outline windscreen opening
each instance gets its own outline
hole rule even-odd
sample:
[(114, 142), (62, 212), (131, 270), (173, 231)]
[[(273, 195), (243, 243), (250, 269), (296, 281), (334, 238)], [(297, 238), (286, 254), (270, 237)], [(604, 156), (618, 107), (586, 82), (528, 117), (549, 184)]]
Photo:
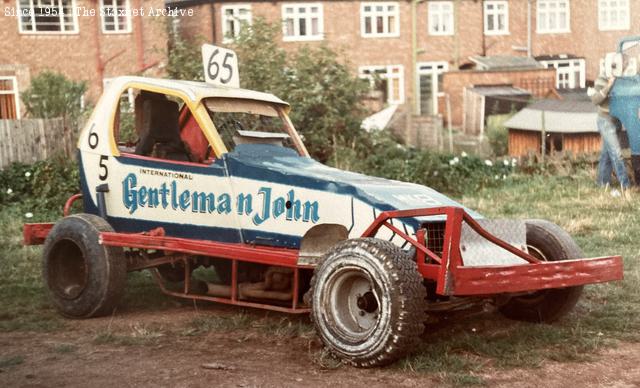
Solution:
[(225, 145), (229, 151), (233, 151), (238, 144), (267, 144), (289, 148), (298, 151), (290, 135), (292, 130), (279, 113), (278, 108), (272, 104), (258, 101), (238, 99), (230, 99), (210, 98), (205, 100), (205, 104), (214, 125), (218, 131)]

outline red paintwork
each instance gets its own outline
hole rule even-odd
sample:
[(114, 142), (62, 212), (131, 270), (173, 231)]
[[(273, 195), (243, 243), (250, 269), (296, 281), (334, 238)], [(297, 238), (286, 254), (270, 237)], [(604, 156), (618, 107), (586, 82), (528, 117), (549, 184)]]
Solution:
[(65, 217), (69, 215), (72, 206), (75, 201), (82, 198), (82, 194), (76, 194), (74, 195), (73, 195), (66, 201), (63, 212), (63, 216)]
[(200, 163), (180, 161), (161, 159), (156, 158), (152, 157), (139, 155), (131, 153), (121, 151), (121, 156), (126, 158), (146, 160), (154, 162), (159, 164), (166, 163), (188, 166), (207, 167), (208, 165), (204, 163)]
[[(504, 293), (526, 292), (552, 288), (561, 288), (623, 279), (623, 262), (620, 256), (550, 262), (543, 262), (492, 235), (485, 230), (461, 208), (455, 207), (432, 208), (382, 212), (361, 236), (374, 238), (381, 227), (388, 228), (416, 247), (417, 269), (423, 277), (437, 282), (436, 292), (441, 295), (472, 296), (488, 296)], [(311, 270), (314, 266), (298, 264), (299, 250), (235, 243), (224, 243), (206, 240), (198, 240), (170, 237), (165, 236), (162, 227), (147, 232), (138, 234), (116, 233), (100, 233), (100, 243), (109, 246), (113, 246), (164, 251), (166, 253), (178, 253), (227, 259), (232, 260), (231, 275), (231, 298), (189, 294), (191, 280), (189, 274), (192, 263), (188, 255), (180, 258), (185, 267), (184, 292), (169, 291), (164, 285), (160, 277), (156, 276), (162, 290), (169, 295), (186, 298), (212, 301), (250, 307), (256, 307), (291, 313), (308, 312), (307, 308), (299, 308), (300, 269)], [(250, 302), (238, 299), (238, 262), (246, 262), (294, 268), (293, 296), (291, 307)], [(464, 267), (459, 247), (463, 221), (480, 235), (496, 245), (529, 262), (529, 264), (498, 266)], [(442, 255), (438, 255), (427, 248), (424, 229), (418, 230), (415, 237), (409, 236), (390, 223), (391, 219), (429, 216), (444, 215), (446, 220)], [(52, 227), (52, 223), (24, 224), (24, 245), (42, 244)], [(69, 212), (71, 204), (80, 197), (76, 195), (68, 199), (64, 214)], [(161, 259), (154, 263), (158, 265), (168, 262)], [(146, 263), (143, 268), (149, 268), (154, 264)], [(144, 159), (136, 154), (130, 156)]]
[(143, 234), (132, 234), (103, 232), (100, 236), (100, 243), (109, 246), (130, 247), (144, 249), (160, 250), (229, 259), (236, 259), (242, 261), (279, 266), (293, 268), (313, 268), (309, 266), (297, 265), (298, 250), (260, 246), (237, 243), (223, 243), (205, 240), (198, 240), (170, 237), (155, 236)]
[(43, 244), (46, 238), (50, 231), (53, 227), (54, 223), (28, 223), (23, 225), (23, 245), (38, 245)]
[[(452, 207), (382, 212), (364, 233), (362, 237), (374, 237), (379, 229), (384, 225), (405, 238), (402, 234), (387, 221), (394, 218), (402, 218), (441, 215), (446, 215), (446, 221), (442, 256), (439, 264), (430, 264), (425, 259), (417, 261), (418, 271), (426, 278), (437, 281), (437, 294), (463, 296), (472, 295), (492, 295), (503, 293), (534, 291), (542, 289), (557, 288), (618, 280), (623, 279), (623, 262), (621, 256), (551, 262), (543, 262), (488, 233), (471, 217), (462, 208)], [(480, 235), (496, 245), (529, 262), (531, 264), (500, 266), (464, 267), (459, 247), (463, 221)], [(422, 255), (431, 258), (434, 253), (425, 248), (424, 233), (418, 233), (416, 240), (407, 240), (422, 251)]]
[(542, 262), (537, 264), (503, 267), (457, 267), (453, 276), (455, 280), (455, 295), (488, 295), (498, 293), (509, 293), (525, 291), (568, 287), (623, 279), (622, 257), (618, 256), (608, 257), (560, 261), (556, 262)]
[(180, 113), (179, 120), (180, 132), (180, 136), (182, 140), (188, 147), (193, 162), (202, 163), (207, 159), (207, 152), (209, 145), (209, 143), (199, 125), (189, 110), (185, 105)]

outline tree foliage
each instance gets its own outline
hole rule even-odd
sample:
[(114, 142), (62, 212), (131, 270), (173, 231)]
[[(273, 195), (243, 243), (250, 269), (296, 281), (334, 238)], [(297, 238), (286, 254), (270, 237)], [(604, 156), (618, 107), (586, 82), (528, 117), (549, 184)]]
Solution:
[(179, 33), (171, 28), (169, 23), (167, 28), (169, 39), (168, 57), (167, 62), (166, 71), (169, 78), (174, 79), (191, 80), (204, 81), (203, 66), (201, 60), (200, 46), (196, 40), (190, 40), (186, 39)]
[[(242, 29), (232, 46), (238, 55), (241, 87), (248, 89), (269, 92), (290, 103), (292, 108), (290, 115), (292, 121), (305, 140), (305, 144), (313, 157), (323, 162), (340, 163), (339, 156), (341, 149), (346, 148), (353, 150), (361, 144), (365, 134), (359, 127), (365, 114), (359, 102), (367, 87), (354, 75), (347, 65), (339, 61), (336, 53), (325, 46), (313, 47), (304, 47), (295, 52), (288, 53), (276, 43), (279, 38), (278, 25), (268, 23), (261, 19), (255, 19), (252, 25)], [(170, 48), (168, 71), (170, 77), (181, 79), (202, 79), (203, 72), (199, 45), (194, 42), (189, 42), (180, 37), (176, 37)]]
[(76, 121), (82, 112), (81, 101), (82, 97), (86, 90), (86, 81), (78, 82), (70, 80), (61, 74), (49, 71), (44, 71), (32, 79), (30, 86), (21, 96), (27, 110), (27, 114), (34, 118), (47, 118), (62, 117), (65, 123)]

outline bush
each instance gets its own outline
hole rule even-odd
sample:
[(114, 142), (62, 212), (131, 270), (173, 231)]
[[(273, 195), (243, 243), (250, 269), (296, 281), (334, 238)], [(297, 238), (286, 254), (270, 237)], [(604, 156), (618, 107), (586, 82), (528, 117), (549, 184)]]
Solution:
[(74, 126), (83, 112), (81, 105), (81, 99), (86, 90), (86, 82), (78, 82), (72, 81), (61, 74), (48, 71), (44, 71), (32, 79), (30, 86), (21, 96), (27, 110), (27, 114), (31, 117), (36, 118), (55, 118), (59, 117), (63, 118), (65, 124), (70, 124)]
[(31, 213), (36, 220), (52, 220), (61, 216), (64, 204), (71, 195), (79, 192), (79, 170), (76, 161), (60, 157), (38, 162), (31, 165), (15, 163), (0, 172), (0, 207), (11, 206), (20, 208), (23, 213)]
[(506, 115), (496, 115), (488, 116), (486, 130), (488, 141), (494, 156), (503, 156), (508, 154), (508, 131), (504, 124), (513, 114), (508, 114)]
[(447, 154), (424, 150), (419, 150), (402, 146), (384, 132), (379, 132), (372, 135), (372, 141), (368, 146), (370, 151), (366, 157), (360, 156), (356, 161), (350, 161), (353, 170), (367, 174), (425, 185), (447, 194), (457, 196), (502, 183), (510, 177), (517, 169), (517, 163), (515, 159), (504, 158), (491, 160), (469, 155), (465, 153), (458, 155)]

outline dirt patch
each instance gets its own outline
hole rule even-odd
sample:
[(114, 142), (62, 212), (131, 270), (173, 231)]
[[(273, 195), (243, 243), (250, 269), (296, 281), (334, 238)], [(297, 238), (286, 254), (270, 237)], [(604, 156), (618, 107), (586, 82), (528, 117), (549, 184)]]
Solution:
[[(142, 312), (123, 312), (108, 318), (68, 321), (65, 331), (49, 333), (32, 333), (16, 332), (0, 334), (0, 386), (44, 387), (49, 386), (170, 386), (175, 387), (226, 386), (249, 387), (260, 386), (404, 386), (408, 387), (441, 385), (441, 376), (401, 370), (397, 367), (364, 370), (324, 363), (322, 348), (312, 333), (290, 335), (255, 327), (248, 316), (246, 325), (237, 328), (202, 331), (192, 322), (212, 316), (232, 316), (238, 311), (217, 308), (197, 311), (182, 306), (164, 311)], [(502, 370), (488, 368), (480, 377), (491, 386), (548, 387), (581, 386), (631, 387), (640, 385), (640, 344), (623, 343), (594, 357), (594, 361), (581, 364), (546, 362), (539, 368)]]

